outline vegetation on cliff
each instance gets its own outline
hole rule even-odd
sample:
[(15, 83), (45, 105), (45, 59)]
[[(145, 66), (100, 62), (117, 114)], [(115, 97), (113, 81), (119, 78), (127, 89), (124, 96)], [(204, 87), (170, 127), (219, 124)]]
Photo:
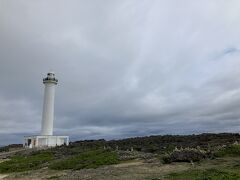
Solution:
[[(106, 140), (90, 140), (73, 142), (68, 146), (63, 146), (42, 150), (26, 150), (18, 152), (14, 155), (3, 158), (3, 162), (0, 163), (0, 173), (6, 173), (19, 172), (43, 169), (54, 170), (72, 170), (89, 169), (94, 169), (103, 166), (121, 163), (125, 163), (129, 161), (141, 160), (143, 163), (162, 166), (175, 166), (177, 163), (186, 168), (180, 172), (170, 172), (163, 178), (170, 179), (238, 179), (240, 175), (239, 173), (240, 166), (239, 162), (240, 154), (240, 145), (236, 142), (240, 140), (240, 135), (223, 133), (224, 134), (207, 134), (183, 136), (172, 136), (168, 135), (164, 136), (155, 136), (131, 138), (120, 140), (104, 141)], [(3, 151), (8, 151), (12, 148), (16, 148), (16, 145), (13, 146), (3, 147)], [(207, 161), (209, 164), (204, 165)], [(163, 161), (165, 165), (162, 164)]]

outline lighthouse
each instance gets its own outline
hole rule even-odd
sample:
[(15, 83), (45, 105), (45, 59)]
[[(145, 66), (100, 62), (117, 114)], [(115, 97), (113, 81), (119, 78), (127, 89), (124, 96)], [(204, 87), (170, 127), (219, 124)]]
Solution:
[(41, 135), (46, 135), (50, 136), (53, 135), (53, 129), (54, 111), (54, 107), (55, 89), (56, 84), (57, 86), (58, 81), (55, 77), (55, 76), (54, 72), (49, 72), (47, 75), (47, 77), (43, 79), (43, 84), (45, 85), (44, 96), (43, 107), (42, 120), (42, 124)]
[(69, 143), (69, 137), (67, 136), (59, 136), (53, 135), (54, 115), (54, 108), (55, 92), (55, 88), (58, 83), (58, 81), (55, 76), (55, 72), (49, 72), (48, 74), (47, 72), (47, 77), (43, 78), (44, 89), (42, 117), (41, 127), (41, 131), (40, 135), (26, 136), (24, 138), (23, 146), (26, 148), (30, 148), (49, 147), (53, 147), (63, 145), (68, 145)]

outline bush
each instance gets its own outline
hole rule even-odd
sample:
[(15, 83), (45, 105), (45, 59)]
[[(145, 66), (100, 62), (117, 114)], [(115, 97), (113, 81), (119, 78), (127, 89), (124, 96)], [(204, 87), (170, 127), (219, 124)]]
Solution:
[(199, 149), (191, 148), (187, 148), (185, 149), (180, 149), (182, 150), (175, 149), (172, 153), (165, 155), (162, 159), (164, 163), (179, 162), (194, 162), (199, 161), (208, 157), (207, 152)]
[(217, 157), (232, 156), (240, 156), (240, 146), (239, 144), (236, 144), (232, 145), (225, 147), (221, 149), (216, 152), (215, 151), (215, 156)]
[(52, 163), (49, 167), (52, 169), (58, 170), (71, 169), (77, 170), (87, 168), (96, 168), (100, 166), (105, 165), (115, 164), (119, 162), (116, 152), (111, 151), (107, 150), (92, 150), (94, 151), (90, 151), (79, 154), (69, 158)]
[(8, 152), (9, 151), (9, 147), (5, 147), (7, 146), (3, 147), (0, 147), (0, 152)]
[(25, 171), (29, 170), (38, 169), (42, 164), (50, 161), (53, 159), (53, 155), (50, 153), (44, 153), (46, 152), (39, 154), (27, 156), (16, 156), (11, 159), (11, 160), (0, 163), (0, 173), (4, 173), (17, 172)]

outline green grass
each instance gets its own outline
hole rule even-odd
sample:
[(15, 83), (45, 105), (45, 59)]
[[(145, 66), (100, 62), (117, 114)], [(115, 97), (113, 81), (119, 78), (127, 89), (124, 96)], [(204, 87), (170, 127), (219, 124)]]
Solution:
[(87, 168), (96, 168), (103, 165), (107, 165), (114, 164), (118, 163), (118, 158), (116, 153), (112, 151), (102, 150), (92, 150), (94, 151), (90, 151), (82, 153), (66, 159), (57, 161), (58, 162), (54, 162), (48, 167), (55, 170), (73, 169), (76, 170)]
[(174, 180), (239, 180), (240, 178), (239, 169), (229, 169), (223, 170), (217, 169), (213, 168), (215, 169), (199, 170), (190, 170), (179, 173), (173, 173), (167, 176), (165, 179)]
[(41, 153), (35, 154), (28, 156), (16, 156), (14, 157), (10, 160), (0, 163), (0, 173), (5, 173), (18, 172), (30, 170), (38, 169), (42, 164), (50, 161), (53, 160), (53, 154), (48, 152), (43, 152)]
[(223, 161), (222, 163), (218, 162), (215, 166), (216, 167), (209, 167), (207, 166), (202, 169), (194, 169), (181, 172), (177, 173), (172, 173), (167, 176), (166, 175), (166, 179), (173, 180), (240, 180), (240, 162), (239, 160), (235, 161), (232, 159), (240, 157), (240, 145), (232, 145), (221, 149), (217, 151), (214, 155), (219, 158), (229, 158), (230, 161), (231, 159), (231, 164), (228, 163)]
[(239, 180), (240, 178), (240, 159), (238, 158), (234, 159), (234, 158), (227, 157), (225, 158), (220, 160), (220, 161), (216, 159), (214, 160), (209, 160), (208, 162), (204, 163), (203, 163), (199, 166), (185, 171), (174, 173), (169, 174), (164, 178), (167, 180)]
[(48, 178), (46, 179), (59, 179), (61, 177), (59, 176), (52, 176)]
[(232, 156), (240, 156), (240, 145), (231, 145), (231, 146), (224, 148), (216, 152), (215, 155), (217, 157)]
[(51, 152), (51, 150), (47, 151), (40, 151), (30, 155), (24, 156), (15, 156), (10, 159), (10, 160), (0, 163), (0, 173), (22, 172), (23, 171), (33, 170), (48, 166), (49, 168), (57, 170), (72, 169), (76, 170), (86, 168), (96, 168), (100, 166), (105, 165), (115, 164), (119, 162), (116, 152), (105, 150), (93, 150), (75, 153), (72, 156), (57, 160), (54, 156), (54, 152)]

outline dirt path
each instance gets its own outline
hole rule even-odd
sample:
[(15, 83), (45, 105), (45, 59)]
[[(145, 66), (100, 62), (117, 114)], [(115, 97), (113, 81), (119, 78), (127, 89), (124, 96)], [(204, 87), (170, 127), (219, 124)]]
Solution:
[(24, 151), (27, 149), (22, 148), (21, 149), (13, 150), (14, 151), (4, 152), (0, 153), (0, 158), (3, 157), (8, 156), (14, 154), (18, 152)]
[(144, 163), (141, 161), (135, 161), (131, 162), (126, 162), (114, 165), (112, 166), (118, 168), (125, 167), (136, 166), (141, 165)]
[(79, 179), (86, 179), (97, 180), (101, 179), (108, 180), (127, 180), (131, 179), (132, 180), (153, 179), (162, 178), (165, 174), (173, 172), (177, 172), (186, 170), (190, 168), (190, 164), (188, 163), (181, 163), (168, 165), (164, 165), (159, 163), (146, 163), (139, 161), (141, 162), (129, 162), (111, 166), (107, 166), (95, 169), (84, 169), (77, 171), (70, 171), (64, 176), (63, 176), (59, 178), (63, 180), (68, 179), (76, 180)]
[(9, 175), (6, 175), (0, 174), (0, 179), (3, 179)]
[(119, 164), (115, 165), (104, 166), (99, 168), (93, 169), (84, 169), (77, 171), (66, 170), (62, 171), (57, 171), (51, 170), (47, 168), (25, 172), (17, 173), (10, 174), (6, 179), (13, 180), (27, 180), (32, 179), (36, 180), (52, 178), (56, 178), (62, 180), (79, 180), (77, 179), (86, 180), (98, 180), (102, 179), (107, 180), (139, 180), (159, 178), (163, 177), (166, 173), (173, 172), (177, 172), (181, 171), (186, 170), (191, 167), (189, 163), (181, 163), (168, 165), (164, 165), (160, 163), (145, 163), (142, 161), (130, 161)]

